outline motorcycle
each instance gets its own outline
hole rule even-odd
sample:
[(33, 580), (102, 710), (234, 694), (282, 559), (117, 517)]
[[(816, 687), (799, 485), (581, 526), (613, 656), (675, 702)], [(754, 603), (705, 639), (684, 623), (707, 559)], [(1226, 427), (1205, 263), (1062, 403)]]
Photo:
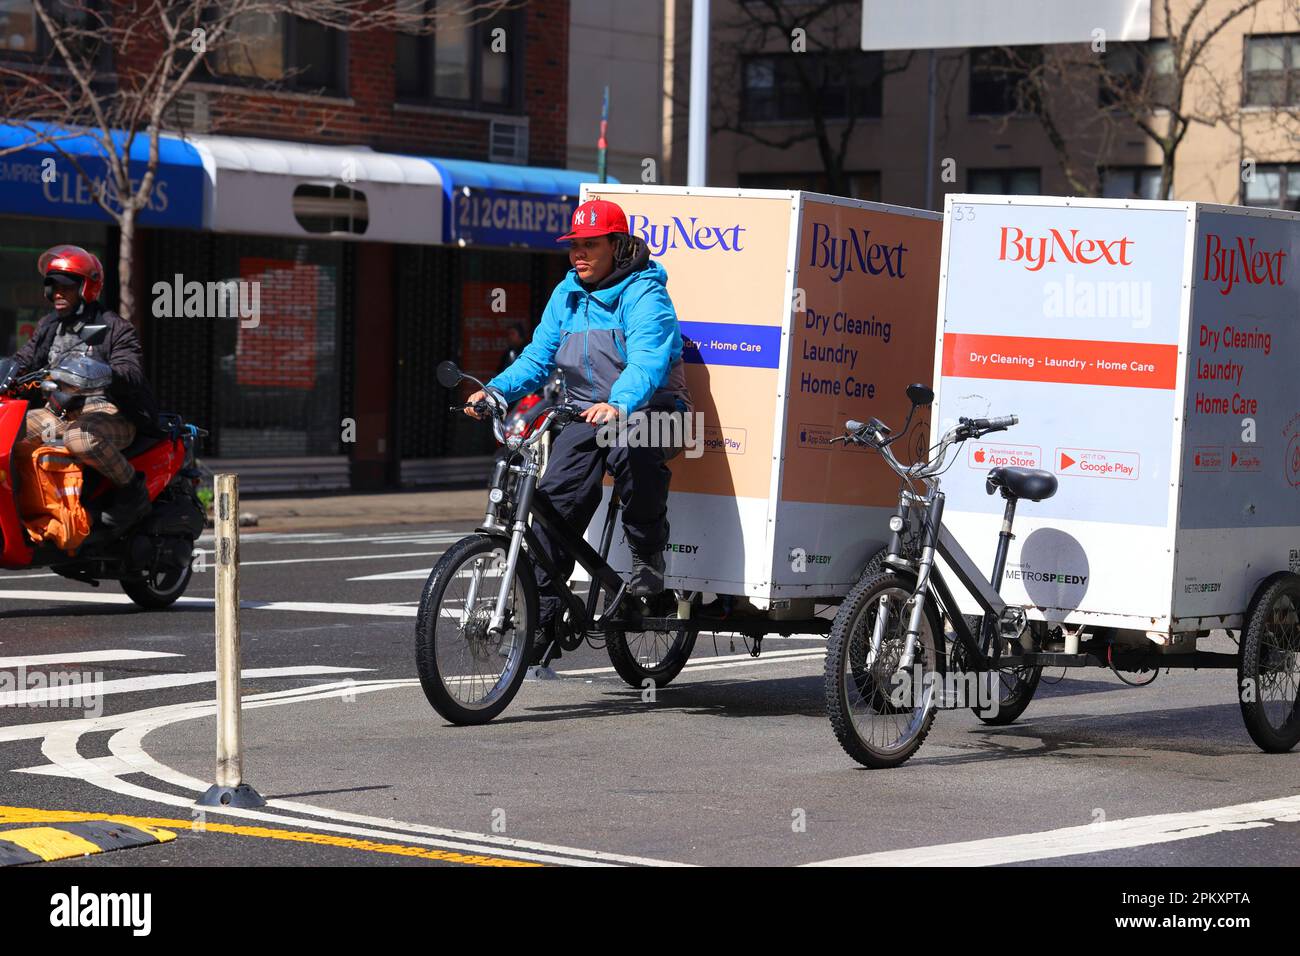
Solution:
[[(53, 370), (43, 369), (19, 376), (12, 358), (0, 359), (0, 569), (19, 570), (46, 567), (63, 577), (98, 587), (101, 580), (116, 580), (134, 603), (149, 610), (168, 607), (183, 595), (192, 577), (194, 545), (205, 525), (205, 512), (196, 495), (200, 477), (194, 454), (194, 440), (208, 433), (171, 413), (160, 416), (160, 435), (139, 435), (122, 453), (144, 477), (152, 509), (131, 526), (116, 533), (98, 520), (110, 501), (113, 484), (89, 467), (84, 469), (81, 499), (92, 520), (90, 533), (72, 554), (29, 537), (19, 510), (14, 465), (15, 447), (25, 434), (28, 398), (40, 393), (53, 398), (62, 384), (50, 378)], [(82, 334), (92, 336), (105, 326), (87, 327)]]

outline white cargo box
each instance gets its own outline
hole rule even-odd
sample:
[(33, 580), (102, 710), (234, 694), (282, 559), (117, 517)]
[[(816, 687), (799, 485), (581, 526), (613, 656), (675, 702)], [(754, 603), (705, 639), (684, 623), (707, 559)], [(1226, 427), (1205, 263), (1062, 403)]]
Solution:
[(1035, 197), (948, 196), (944, 229), (935, 373), (938, 396), (931, 429), (935, 437), (961, 416), (1019, 415), (1020, 425), (967, 445), (944, 479), (946, 525), (986, 573), (990, 574), (1003, 502), (984, 493), (989, 466), (1010, 464), (1045, 469), (1058, 476), (1059, 490), (1049, 501), (1021, 503), (1001, 592), (1009, 603), (1030, 605), (1038, 619), (1168, 633), (1237, 626), (1260, 582), (1275, 571), (1300, 571), (1300, 327), (1300, 214), (1185, 202), (1116, 201)]
[[(941, 217), (936, 213), (802, 192), (587, 184), (582, 199), (604, 198), (624, 208), (632, 232), (647, 240), (652, 256), (664, 266), (686, 344), (687, 377), (697, 412), (702, 413), (702, 446), (673, 458), (669, 506), (670, 536), (666, 561), (668, 587), (768, 598), (843, 595), (854, 582), (868, 557), (887, 542), (887, 519), (896, 503), (897, 480), (876, 456), (827, 443), (849, 418), (902, 421), (908, 406), (903, 389), (910, 381), (931, 381)], [(622, 531), (616, 533), (609, 562), (621, 571), (629, 566)], [(586, 536), (596, 544), (604, 514), (603, 503)]]

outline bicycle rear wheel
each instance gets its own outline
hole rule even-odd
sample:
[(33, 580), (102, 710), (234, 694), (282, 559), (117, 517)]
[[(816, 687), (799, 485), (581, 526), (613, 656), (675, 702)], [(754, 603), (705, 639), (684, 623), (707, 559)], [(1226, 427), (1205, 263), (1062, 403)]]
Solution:
[(1300, 575), (1287, 574), (1271, 584), (1260, 597), (1241, 636), (1238, 667), (1238, 690), (1243, 719), (1251, 737), (1262, 750), (1271, 753), (1286, 753), (1300, 743)]
[[(1042, 672), (1042, 666), (1023, 666), (1010, 669), (1005, 668), (987, 672), (991, 693), (985, 698), (991, 701), (987, 706), (972, 705), (971, 711), (984, 723), (993, 726), (1003, 726), (1012, 723), (1027, 709), (1038, 687)], [(953, 641), (949, 654), (950, 672), (967, 670), (965, 650), (959, 642)], [(974, 634), (979, 635), (984, 621), (980, 616), (966, 615), (966, 622)], [(1001, 641), (1003, 655), (1015, 652), (1018, 647), (999, 636), (993, 639)], [(979, 693), (985, 693), (982, 686)]]
[[(858, 762), (873, 769), (901, 766), (920, 747), (933, 724), (942, 675), (942, 664), (939, 654), (943, 633), (932, 603), (927, 599), (912, 669), (899, 678), (895, 675), (904, 649), (907, 618), (905, 606), (912, 594), (914, 583), (889, 571), (859, 582), (841, 604), (829, 636), (824, 679), (826, 707), (834, 732), (843, 749)], [(873, 632), (880, 616), (885, 615), (883, 637), (874, 659), (870, 653)]]
[(456, 725), (484, 724), (496, 716), (512, 701), (525, 676), (532, 634), (537, 618), (537, 591), (530, 562), (521, 554), (507, 601), (504, 625), (499, 634), (488, 630), (502, 588), (509, 541), (484, 535), (472, 535), (454, 544), (434, 566), (422, 594), (416, 625), (416, 662), (421, 684), (427, 699), (439, 714)]

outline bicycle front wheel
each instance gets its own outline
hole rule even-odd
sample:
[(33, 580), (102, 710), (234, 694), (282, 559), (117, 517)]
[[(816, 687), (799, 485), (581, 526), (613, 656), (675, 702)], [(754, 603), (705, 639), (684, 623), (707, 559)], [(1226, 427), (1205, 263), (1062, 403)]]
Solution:
[(490, 631), (491, 618), (504, 585), (508, 540), (473, 534), (452, 546), (434, 566), (423, 591), (416, 622), (416, 654), (418, 673), (425, 695), (437, 713), (457, 725), (483, 724), (495, 718), (512, 700), (525, 677), (533, 628), (537, 617), (537, 591), (530, 562), (521, 553), (510, 588), (502, 629)]
[[(905, 607), (913, 592), (913, 582), (888, 572), (858, 582), (840, 606), (829, 636), (824, 681), (826, 707), (834, 732), (844, 750), (859, 763), (874, 769), (900, 766), (920, 747), (933, 724), (942, 674), (939, 652), (942, 631), (931, 601), (927, 600), (912, 667), (902, 674), (897, 673), (905, 645), (908, 612)], [(871, 654), (873, 634), (880, 619), (883, 627), (879, 650)]]

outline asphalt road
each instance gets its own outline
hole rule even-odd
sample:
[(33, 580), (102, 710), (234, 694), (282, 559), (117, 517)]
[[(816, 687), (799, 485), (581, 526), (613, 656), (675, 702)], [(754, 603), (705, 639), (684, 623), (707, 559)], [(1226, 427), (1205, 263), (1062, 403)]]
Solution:
[[(1260, 754), (1242, 725), (1230, 671), (1164, 673), (1147, 689), (1128, 688), (1107, 671), (1082, 671), (1042, 688), (1026, 714), (1012, 727), (988, 728), (967, 711), (944, 711), (921, 752), (899, 770), (867, 772), (835, 743), (822, 703), (823, 642), (816, 638), (769, 639), (756, 660), (739, 641), (701, 639), (682, 677), (649, 701), (615, 676), (603, 651), (583, 647), (555, 663), (561, 680), (530, 682), (499, 720), (478, 729), (450, 727), (428, 706), (415, 678), (413, 619), (422, 583), (437, 556), (469, 523), (428, 527), (244, 535), (242, 553), (245, 779), (272, 802), (257, 811), (196, 811), (194, 799), (214, 778), (212, 572), (197, 575), (182, 605), (160, 612), (137, 611), (111, 582), (96, 590), (41, 573), (0, 573), (0, 672), (23, 676), (25, 690), (0, 691), (0, 824), (6, 807), (127, 815), (174, 829), (177, 840), (70, 861), (78, 865), (490, 865), (503, 863), (788, 865), (838, 861), (866, 864), (1213, 865), (1290, 864), (1300, 859), (1300, 754)], [(76, 673), (96, 692), (81, 703), (42, 699), (50, 675)], [(1222, 635), (1210, 649), (1232, 650)]]

